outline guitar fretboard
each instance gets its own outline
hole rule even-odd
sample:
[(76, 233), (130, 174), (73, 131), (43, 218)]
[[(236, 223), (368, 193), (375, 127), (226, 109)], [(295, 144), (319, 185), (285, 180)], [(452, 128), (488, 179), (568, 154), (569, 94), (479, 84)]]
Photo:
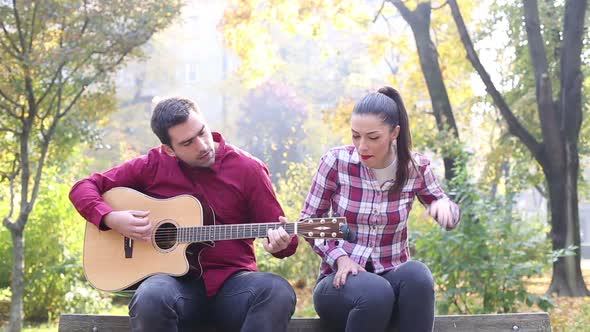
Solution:
[(267, 236), (267, 231), (270, 229), (277, 229), (282, 226), (288, 234), (296, 234), (296, 223), (254, 223), (252, 224), (239, 224), (217, 225), (213, 225), (193, 227), (179, 227), (177, 230), (177, 241), (181, 243), (187, 243), (213, 241), (237, 239), (258, 238)]

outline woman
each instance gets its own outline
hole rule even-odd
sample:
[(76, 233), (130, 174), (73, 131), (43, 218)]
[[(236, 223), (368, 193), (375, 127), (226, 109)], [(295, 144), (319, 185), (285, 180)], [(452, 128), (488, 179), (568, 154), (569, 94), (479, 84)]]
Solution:
[(434, 284), (430, 270), (422, 263), (410, 260), (407, 236), (407, 221), (415, 196), (425, 205), (429, 214), (445, 229), (457, 227), (460, 217), (459, 207), (447, 197), (436, 180), (427, 157), (417, 152), (411, 152), (411, 138), (406, 110), (398, 92), (390, 87), (383, 87), (376, 93), (368, 94), (355, 105), (351, 119), (351, 126), (353, 145), (334, 148), (323, 155), (302, 212), (303, 217), (323, 215), (330, 211), (346, 217), (351, 229), (357, 232), (358, 239), (355, 243), (333, 240), (317, 240), (312, 244), (314, 249), (322, 258), (320, 277), (314, 291), (314, 305), (319, 316), (337, 328), (343, 328), (347, 331), (385, 331), (391, 322), (397, 324), (401, 332), (414, 331), (432, 331), (434, 318)]

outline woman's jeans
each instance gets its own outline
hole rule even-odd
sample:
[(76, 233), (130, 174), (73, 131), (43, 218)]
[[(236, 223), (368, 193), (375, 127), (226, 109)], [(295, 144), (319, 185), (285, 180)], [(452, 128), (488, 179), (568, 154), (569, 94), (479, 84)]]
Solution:
[(279, 276), (269, 273), (244, 271), (235, 274), (225, 281), (224, 285), (215, 296), (207, 297), (202, 279), (189, 276), (175, 277), (164, 275), (155, 275), (145, 280), (137, 289), (129, 305), (130, 320), (133, 331), (195, 331), (197, 325), (212, 324), (222, 331), (286, 331), (288, 323), (295, 309), (296, 296), (290, 284)]
[(429, 332), (433, 331), (434, 313), (434, 282), (430, 271), (426, 265), (417, 261), (409, 261), (395, 268), (380, 275), (369, 272), (359, 272), (356, 276), (349, 273), (345, 285), (337, 289), (332, 285), (335, 272), (320, 280), (314, 290), (314, 302), (315, 308), (320, 318), (337, 329), (343, 330), (347, 332), (360, 331), (384, 331), (392, 324), (397, 325), (400, 332)]

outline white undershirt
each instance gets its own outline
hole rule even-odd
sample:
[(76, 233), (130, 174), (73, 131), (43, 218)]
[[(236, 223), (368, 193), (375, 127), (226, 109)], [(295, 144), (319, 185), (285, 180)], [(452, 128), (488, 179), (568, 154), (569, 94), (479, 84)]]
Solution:
[(374, 168), (371, 169), (373, 172), (380, 186), (381, 186), (386, 182), (395, 179), (395, 175), (397, 170), (397, 158), (395, 158), (389, 166), (380, 169)]

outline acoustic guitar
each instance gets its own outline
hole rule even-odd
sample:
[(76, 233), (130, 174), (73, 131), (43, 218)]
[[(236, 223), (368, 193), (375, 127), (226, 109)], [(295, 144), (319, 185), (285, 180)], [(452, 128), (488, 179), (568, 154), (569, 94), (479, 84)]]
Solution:
[(118, 187), (105, 192), (102, 197), (115, 211), (130, 210), (150, 210), (149, 219), (153, 227), (150, 242), (135, 241), (115, 231), (103, 231), (87, 222), (84, 242), (83, 265), (86, 278), (95, 288), (111, 292), (129, 289), (151, 275), (162, 273), (177, 276), (186, 274), (190, 267), (186, 254), (187, 247), (193, 243), (211, 244), (220, 240), (245, 239), (266, 237), (268, 229), (284, 228), (288, 234), (297, 234), (306, 238), (347, 239), (354, 237), (354, 233), (350, 232), (343, 217), (310, 218), (295, 222), (283, 223), (279, 222), (269, 223), (223, 224), (204, 225), (204, 220), (209, 220), (213, 214), (209, 208), (191, 195), (181, 195), (167, 199), (157, 199), (129, 188)]

